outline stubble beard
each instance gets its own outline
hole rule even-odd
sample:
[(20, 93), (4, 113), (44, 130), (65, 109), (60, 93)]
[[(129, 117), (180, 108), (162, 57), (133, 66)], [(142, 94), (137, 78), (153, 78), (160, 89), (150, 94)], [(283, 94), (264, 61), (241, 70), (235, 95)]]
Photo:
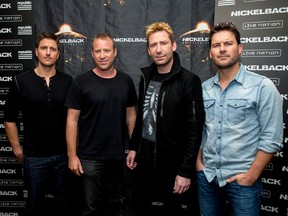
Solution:
[(240, 59), (238, 56), (237, 58), (233, 58), (228, 62), (224, 64), (218, 63), (215, 60), (213, 61), (216, 67), (221, 70), (232, 68), (234, 66), (239, 63)]

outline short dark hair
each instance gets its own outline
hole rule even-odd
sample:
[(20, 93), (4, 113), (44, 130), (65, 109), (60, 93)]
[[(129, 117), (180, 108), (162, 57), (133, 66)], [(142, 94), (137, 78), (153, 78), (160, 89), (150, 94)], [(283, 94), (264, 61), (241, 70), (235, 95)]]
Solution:
[(57, 45), (58, 50), (60, 50), (59, 38), (56, 34), (55, 36), (55, 33), (49, 32), (41, 32), (37, 38), (36, 44), (36, 48), (38, 48), (40, 43), (43, 39), (51, 39), (55, 41)]
[(240, 34), (236, 26), (233, 22), (221, 22), (217, 24), (210, 30), (209, 37), (209, 43), (211, 47), (211, 41), (214, 34), (220, 31), (222, 31), (224, 30), (232, 32), (234, 35), (238, 44), (241, 44), (240, 38)]

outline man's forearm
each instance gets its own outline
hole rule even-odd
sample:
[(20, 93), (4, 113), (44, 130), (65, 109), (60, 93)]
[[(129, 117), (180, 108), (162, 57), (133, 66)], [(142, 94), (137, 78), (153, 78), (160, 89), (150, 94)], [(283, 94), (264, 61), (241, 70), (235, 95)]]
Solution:
[(15, 122), (4, 122), (6, 134), (10, 143), (14, 153), (16, 156), (20, 154), (23, 154), (19, 139), (19, 136), (17, 126)]
[(274, 153), (267, 153), (260, 150), (259, 150), (250, 168), (249, 169), (246, 174), (251, 177), (254, 181), (254, 182), (258, 179), (265, 168), (266, 166), (273, 157), (274, 155)]

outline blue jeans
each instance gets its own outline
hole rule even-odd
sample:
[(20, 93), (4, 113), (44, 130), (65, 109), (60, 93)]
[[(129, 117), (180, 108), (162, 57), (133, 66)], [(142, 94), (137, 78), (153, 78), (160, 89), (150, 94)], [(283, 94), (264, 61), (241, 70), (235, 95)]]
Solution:
[(261, 178), (255, 183), (251, 186), (242, 186), (235, 182), (229, 183), (222, 187), (218, 187), (217, 177), (212, 182), (208, 182), (203, 171), (197, 172), (198, 192), (201, 216), (220, 216), (227, 215), (227, 212), (224, 212), (225, 207), (225, 203), (227, 200), (231, 209), (229, 211), (231, 215), (236, 216), (258, 216), (260, 213), (261, 204), (262, 186)]
[(67, 155), (65, 154), (58, 155), (49, 156), (41, 157), (37, 157), (25, 156), (23, 165), (24, 169), (25, 181), (28, 191), (28, 198), (26, 207), (24, 211), (24, 216), (38, 216), (43, 214), (43, 209), (41, 210), (46, 191), (47, 185), (52, 183), (54, 199), (56, 203), (55, 210), (55, 215), (65, 215), (64, 208), (66, 200), (65, 199), (65, 192), (67, 184), (67, 176), (68, 172)]
[(87, 160), (81, 160), (81, 164), (84, 172), (81, 177), (82, 181), (82, 186), (84, 198), (82, 199), (84, 200), (82, 212), (82, 216), (92, 216), (96, 215), (107, 216), (115, 216), (120, 215), (122, 200), (122, 189), (124, 166), (124, 159), (118, 160), (99, 160), (95, 161)]

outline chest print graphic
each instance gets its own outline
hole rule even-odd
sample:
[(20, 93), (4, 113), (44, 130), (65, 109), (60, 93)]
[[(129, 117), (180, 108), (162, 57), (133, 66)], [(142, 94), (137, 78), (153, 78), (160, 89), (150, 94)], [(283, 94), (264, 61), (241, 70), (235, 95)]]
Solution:
[(154, 134), (155, 134), (156, 117), (157, 113), (157, 108), (159, 92), (160, 85), (154, 85), (157, 83), (153, 83), (151, 86), (150, 84), (146, 93), (143, 108), (143, 119), (145, 123), (144, 127), (146, 128), (146, 135), (150, 136)]

